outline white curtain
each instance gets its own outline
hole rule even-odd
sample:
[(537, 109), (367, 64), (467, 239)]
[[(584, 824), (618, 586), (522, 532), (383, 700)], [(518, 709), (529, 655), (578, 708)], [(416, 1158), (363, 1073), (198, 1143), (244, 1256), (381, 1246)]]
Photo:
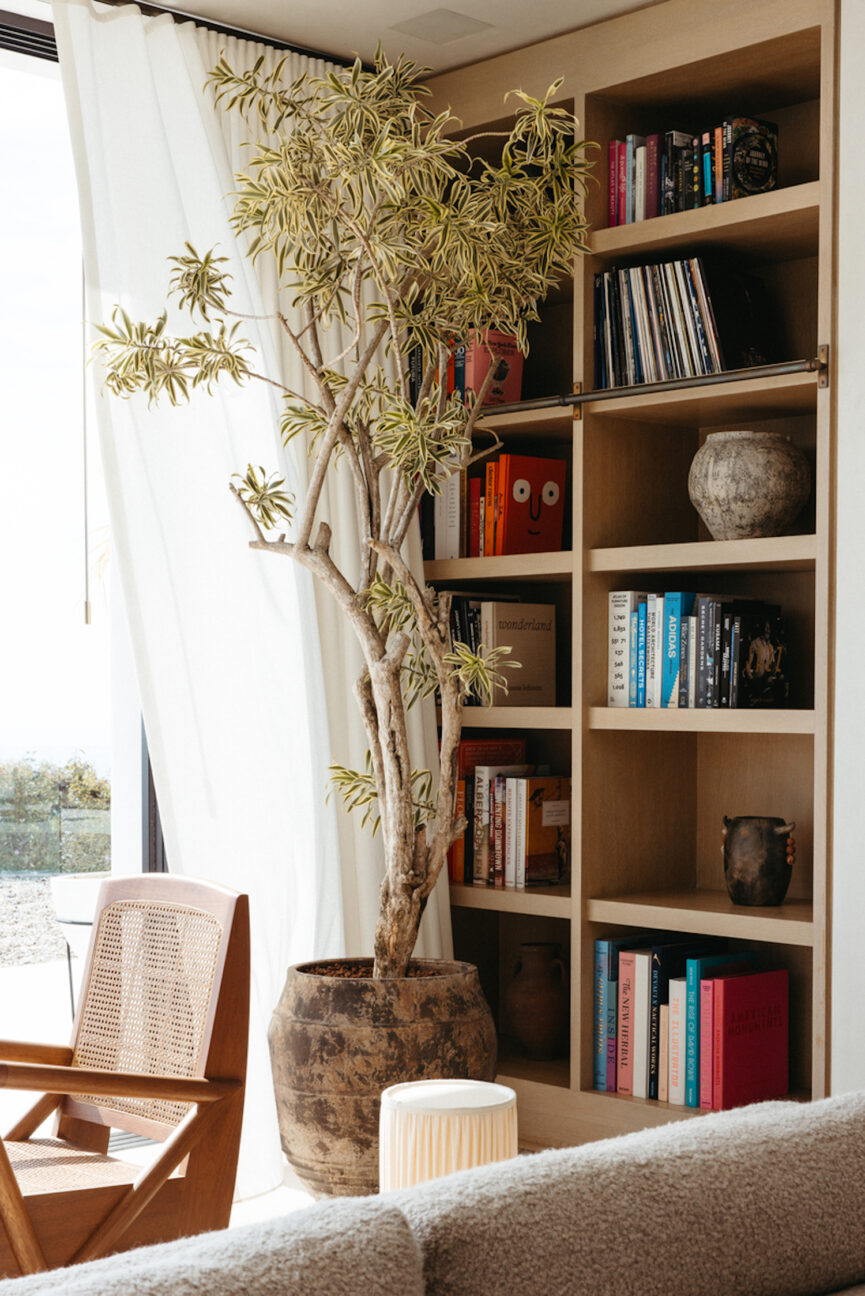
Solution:
[[(141, 396), (125, 402), (99, 393), (96, 402), (116, 561), (120, 570), (170, 868), (247, 891), (251, 897), (253, 985), (249, 1083), (237, 1196), (263, 1191), (281, 1181), (281, 1163), (265, 1031), (288, 965), (307, 958), (370, 953), (382, 866), (378, 847), (324, 797), (329, 763), (362, 761), (363, 737), (350, 688), (360, 660), (340, 618), (292, 560), (250, 551), (248, 523), (228, 488), (231, 475), (250, 462), (281, 471), (297, 494), (307, 477), (306, 455), (280, 444), (274, 388), (258, 383), (196, 394), (188, 407), (149, 406)], [(135, 319), (154, 319), (165, 307), (170, 257), (189, 240), (201, 251), (216, 245), (231, 261), (235, 309), (260, 316), (277, 301), (277, 286), (238, 255), (229, 223), (233, 174), (242, 167), (249, 128), (214, 111), (203, 85), (221, 50), (241, 69), (268, 49), (164, 17), (144, 18), (135, 6), (107, 9), (86, 0), (54, 0), (54, 18), (81, 196), (89, 320), (106, 321), (117, 302)], [(297, 362), (269, 326), (243, 323), (263, 370), (295, 387), (302, 381)], [(451, 955), (446, 887), (440, 886), (429, 908), (418, 953)], [(348, 482), (337, 477), (324, 504), (338, 536), (350, 533), (354, 506)], [(435, 730), (428, 710), (413, 734), (416, 759), (435, 762)], [(329, 65), (292, 55), (285, 75), (325, 71)], [(168, 304), (169, 328), (190, 332), (190, 323)]]

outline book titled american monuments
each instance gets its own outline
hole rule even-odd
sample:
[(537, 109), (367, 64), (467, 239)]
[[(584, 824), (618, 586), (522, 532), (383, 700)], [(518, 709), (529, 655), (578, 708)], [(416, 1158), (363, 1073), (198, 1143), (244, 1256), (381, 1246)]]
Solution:
[(724, 1110), (745, 1104), (785, 1096), (789, 1086), (788, 1063), (788, 974), (786, 969), (738, 977), (720, 978), (714, 982), (714, 1066), (713, 1109)]
[(481, 607), (481, 641), (486, 649), (510, 647), (511, 651), (507, 660), (519, 663), (519, 669), (505, 669), (508, 685), (508, 694), (497, 694), (496, 703), (500, 706), (554, 706), (556, 702), (555, 690), (556, 668), (555, 633), (555, 606), (551, 604), (534, 604), (495, 601), (483, 603)]

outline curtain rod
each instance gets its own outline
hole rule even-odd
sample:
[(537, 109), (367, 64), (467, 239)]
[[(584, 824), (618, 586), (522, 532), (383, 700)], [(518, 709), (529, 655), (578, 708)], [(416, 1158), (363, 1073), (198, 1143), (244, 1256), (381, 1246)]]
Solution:
[[(291, 52), (313, 58), (326, 60), (342, 66), (351, 66), (354, 60), (341, 57), (328, 52), (313, 49), (282, 40), (253, 30), (220, 23), (192, 12), (171, 7), (134, 0), (141, 12), (148, 16), (158, 16), (165, 13), (180, 21), (191, 21), (214, 32), (246, 40), (267, 44), (274, 48)], [(101, 0), (101, 2), (113, 6), (122, 6), (131, 0)]]

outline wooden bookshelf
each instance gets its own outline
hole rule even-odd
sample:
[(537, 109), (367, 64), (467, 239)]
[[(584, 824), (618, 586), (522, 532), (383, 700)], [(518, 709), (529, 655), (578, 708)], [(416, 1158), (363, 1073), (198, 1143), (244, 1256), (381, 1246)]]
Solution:
[[(482, 424), (506, 443), (553, 455), (570, 452), (572, 552), (521, 559), (496, 558), (427, 565), (427, 578), (453, 584), (510, 582), (511, 589), (567, 591), (571, 654), (557, 708), (465, 708), (465, 729), (525, 732), (536, 751), (559, 757), (568, 741), (572, 787), (572, 878), (569, 890), (532, 894), (477, 887), (451, 887), (456, 954), (477, 961), (496, 1008), (519, 940), (563, 939), (570, 942), (572, 1005), (569, 1056), (546, 1064), (518, 1056), (510, 1046), (503, 1014), (500, 1074), (518, 1093), (522, 1143), (529, 1147), (576, 1143), (696, 1115), (692, 1110), (592, 1091), (594, 939), (651, 927), (751, 943), (765, 965), (790, 969), (792, 1097), (817, 1099), (828, 1093), (828, 927), (833, 395), (825, 374), (799, 371), (664, 391), (654, 388), (568, 406), (489, 412)], [(554, 75), (565, 74), (561, 100), (573, 104), (582, 137), (599, 141), (597, 179), (586, 197), (590, 251), (576, 263), (572, 295), (572, 363), (554, 369), (545, 389), (523, 390), (527, 399), (590, 392), (594, 381), (593, 275), (611, 267), (719, 251), (765, 282), (778, 308), (778, 360), (811, 360), (833, 340), (835, 5), (827, 0), (670, 0), (430, 80), (435, 108), (451, 107), (468, 133), (501, 120), (503, 96), (515, 86), (542, 95)], [(790, 629), (792, 687), (788, 710), (611, 710), (606, 703), (608, 594), (616, 588), (687, 589), (737, 593), (782, 604)], [(719, 122), (731, 109), (779, 123), (779, 187), (771, 193), (610, 229), (606, 227), (608, 139)], [(812, 501), (787, 536), (714, 543), (687, 498), (687, 468), (709, 431), (736, 427), (785, 431), (812, 463)], [(720, 845), (723, 814), (779, 814), (796, 821), (797, 864), (788, 898), (773, 910), (732, 906), (724, 887)], [(534, 342), (562, 354), (562, 294)]]

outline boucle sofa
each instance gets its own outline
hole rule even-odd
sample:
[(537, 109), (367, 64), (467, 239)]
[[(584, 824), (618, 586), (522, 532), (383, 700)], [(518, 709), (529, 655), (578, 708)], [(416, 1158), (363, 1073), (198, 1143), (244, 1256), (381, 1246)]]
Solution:
[(277, 1220), (131, 1252), (70, 1269), (0, 1283), (0, 1296), (381, 1296), (675, 1296), (808, 1296), (831, 1291), (864, 1292), (865, 1250), (865, 1094), (851, 1094), (813, 1104), (772, 1103), (707, 1116), (603, 1142), (524, 1157), (375, 1198), (346, 1199), (315, 1205)]

